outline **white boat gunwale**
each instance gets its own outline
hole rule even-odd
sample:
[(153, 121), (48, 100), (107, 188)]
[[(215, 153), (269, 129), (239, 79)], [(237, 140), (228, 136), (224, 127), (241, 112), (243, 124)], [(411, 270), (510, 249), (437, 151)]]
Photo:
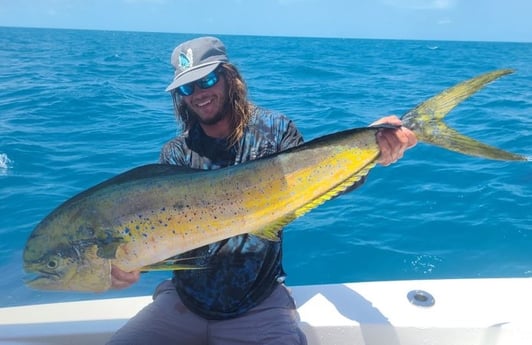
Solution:
[[(414, 280), (367, 282), (298, 286), (290, 287), (296, 301), (301, 319), (301, 326), (307, 336), (310, 345), (377, 344), (397, 345), (401, 344), (466, 345), (482, 344), (499, 345), (512, 345), (527, 344), (532, 338), (532, 278), (476, 278), (470, 279)], [(140, 296), (0, 308), (0, 344), (104, 344), (105, 340), (139, 310), (151, 301), (151, 296)], [(434, 304), (422, 305), (429, 299), (434, 298)], [(413, 296), (418, 296), (419, 303), (415, 303)]]

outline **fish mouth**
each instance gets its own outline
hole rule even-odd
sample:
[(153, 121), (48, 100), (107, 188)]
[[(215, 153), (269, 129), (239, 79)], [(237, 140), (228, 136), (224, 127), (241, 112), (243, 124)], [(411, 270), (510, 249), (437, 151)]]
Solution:
[(32, 270), (26, 269), (26, 274), (23, 280), (24, 284), (31, 287), (35, 288), (46, 287), (50, 287), (56, 284), (61, 280), (61, 276), (59, 273), (40, 270)]

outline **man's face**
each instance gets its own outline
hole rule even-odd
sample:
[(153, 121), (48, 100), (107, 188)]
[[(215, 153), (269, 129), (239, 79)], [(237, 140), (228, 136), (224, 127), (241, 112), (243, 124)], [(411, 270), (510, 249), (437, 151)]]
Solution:
[(194, 83), (194, 91), (192, 95), (188, 96), (182, 96), (183, 99), (189, 110), (197, 116), (200, 123), (207, 125), (213, 125), (219, 122), (225, 115), (223, 111), (226, 100), (226, 84), (224, 76), (218, 73), (218, 82), (211, 87), (203, 89)]

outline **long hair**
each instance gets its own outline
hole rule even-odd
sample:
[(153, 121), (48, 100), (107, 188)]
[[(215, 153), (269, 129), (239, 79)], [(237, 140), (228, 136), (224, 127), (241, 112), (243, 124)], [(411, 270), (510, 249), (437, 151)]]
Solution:
[[(247, 86), (238, 70), (234, 65), (227, 63), (222, 63), (216, 70), (220, 77), (225, 78), (227, 96), (227, 100), (222, 111), (228, 116), (231, 124), (231, 132), (227, 139), (228, 146), (231, 147), (238, 143), (244, 133), (244, 129), (249, 122), (252, 116), (254, 108), (253, 104), (247, 99)], [(182, 131), (188, 131), (199, 121), (192, 112), (189, 112), (188, 107), (175, 90), (172, 93), (175, 115), (178, 120), (182, 123)]]

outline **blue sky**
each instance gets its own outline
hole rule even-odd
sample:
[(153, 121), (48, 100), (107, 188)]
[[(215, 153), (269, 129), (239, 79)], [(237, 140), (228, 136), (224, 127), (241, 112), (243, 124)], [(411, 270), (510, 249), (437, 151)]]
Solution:
[(0, 26), (40, 27), (193, 33), (333, 37), (484, 41), (509, 41), (532, 42), (532, 0), (526, 0), (0, 0)]

